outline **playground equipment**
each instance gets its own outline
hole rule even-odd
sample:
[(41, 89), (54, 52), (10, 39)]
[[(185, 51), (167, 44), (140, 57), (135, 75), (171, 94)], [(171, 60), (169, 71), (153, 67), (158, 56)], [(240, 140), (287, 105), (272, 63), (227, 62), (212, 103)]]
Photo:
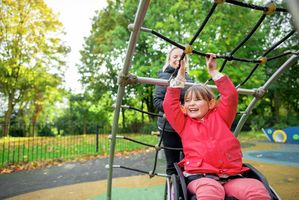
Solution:
[[(161, 80), (153, 78), (139, 77), (129, 73), (131, 62), (140, 31), (151, 33), (156, 36), (184, 50), (184, 53), (181, 59), (183, 59), (186, 54), (196, 54), (202, 56), (206, 56), (207, 54), (193, 49), (192, 45), (195, 40), (208, 22), (211, 16), (219, 4), (226, 3), (237, 6), (241, 6), (249, 9), (253, 9), (261, 11), (262, 15), (254, 27), (250, 30), (248, 35), (229, 53), (224, 55), (217, 55), (217, 58), (224, 59), (220, 72), (224, 69), (226, 63), (233, 60), (243, 62), (255, 63), (255, 65), (250, 73), (237, 87), (238, 92), (239, 94), (252, 95), (253, 99), (244, 112), (242, 112), (242, 116), (240, 119), (234, 132), (235, 136), (239, 136), (238, 135), (258, 100), (262, 98), (271, 84), (289, 67), (293, 65), (298, 59), (299, 51), (288, 51), (274, 57), (267, 57), (268, 54), (282, 43), (293, 35), (296, 31), (292, 30), (281, 39), (270, 47), (257, 59), (237, 58), (234, 55), (246, 42), (254, 33), (261, 24), (265, 18), (275, 12), (289, 12), (283, 8), (277, 8), (275, 4), (271, 2), (263, 6), (244, 3), (240, 1), (230, 0), (215, 0), (207, 16), (194, 36), (188, 45), (184, 46), (175, 42), (152, 29), (142, 27), (143, 22), (150, 0), (140, 0), (134, 23), (128, 27), (131, 32), (123, 68), (119, 77), (119, 84), (113, 123), (112, 133), (110, 137), (111, 141), (109, 161), (108, 165), (106, 167), (109, 169), (107, 187), (107, 200), (111, 200), (112, 196), (111, 192), (112, 186), (112, 182), (113, 168), (122, 168), (148, 174), (151, 177), (158, 175), (167, 177), (167, 180), (165, 197), (171, 199), (177, 199), (181, 198), (187, 200), (186, 195), (172, 197), (169, 192), (173, 187), (177, 192), (179, 189), (173, 181), (180, 178), (177, 177), (169, 177), (164, 174), (155, 173), (155, 165), (152, 171), (148, 172), (138, 169), (134, 169), (127, 167), (113, 164), (116, 138), (125, 139), (155, 148), (157, 152), (162, 149), (166, 149), (168, 147), (161, 147), (161, 139), (157, 145), (151, 145), (140, 142), (121, 136), (116, 135), (120, 110), (122, 106), (122, 98), (123, 98), (126, 85), (139, 83), (156, 84), (167, 86), (170, 83), (166, 80)], [(260, 65), (270, 61), (285, 56), (290, 56), (260, 88), (256, 89), (247, 89), (241, 88)], [(265, 179), (261, 174), (253, 169), (251, 176), (256, 176), (258, 178)], [(273, 199), (279, 199), (278, 195), (269, 187), (273, 194)], [(208, 85), (212, 90), (216, 90), (216, 86)], [(157, 160), (157, 153), (156, 154), (155, 164)], [(186, 86), (191, 86), (189, 82)]]
[(276, 130), (273, 128), (263, 128), (262, 130), (269, 140), (269, 141), (277, 143), (288, 143), (299, 144), (299, 128), (298, 126), (296, 127), (288, 127), (281, 130), (281, 129)]

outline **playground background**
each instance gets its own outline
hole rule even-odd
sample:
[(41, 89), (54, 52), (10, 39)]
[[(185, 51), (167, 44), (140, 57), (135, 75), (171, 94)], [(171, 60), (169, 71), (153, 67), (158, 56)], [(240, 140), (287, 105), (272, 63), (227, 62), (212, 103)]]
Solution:
[[(44, 169), (33, 170), (26, 173), (20, 172), (13, 174), (0, 175), (0, 183), (6, 182), (6, 184), (0, 184), (0, 190), (5, 191), (9, 190), (10, 186), (14, 186), (14, 190), (20, 187), (19, 196), (17, 192), (8, 199), (65, 199), (66, 194), (69, 199), (105, 199), (106, 185), (106, 180), (107, 171), (103, 168), (107, 161), (105, 158), (79, 163), (67, 163), (63, 166)], [(283, 144), (271, 143), (266, 140), (252, 140), (249, 138), (241, 138), (244, 155), (244, 161), (251, 164), (262, 172), (267, 178), (271, 185), (278, 193), (282, 199), (291, 200), (295, 200), (299, 198), (299, 145), (293, 144)], [(143, 175), (122, 169), (114, 169), (113, 191), (112, 195), (114, 200), (123, 199), (141, 199), (145, 200), (150, 199), (163, 199), (165, 178), (161, 177), (155, 177), (151, 179), (147, 175)], [(154, 152), (152, 151), (144, 151), (146, 152), (133, 153), (127, 156), (117, 156), (114, 164), (129, 165), (137, 168), (150, 169), (152, 165)], [(158, 171), (164, 172), (164, 161), (159, 160)], [(31, 185), (31, 189), (25, 192), (24, 184)], [(36, 181), (35, 175), (40, 175), (40, 181)], [(15, 182), (21, 178), (23, 183)], [(272, 156), (265, 156), (267, 152)], [(47, 176), (43, 175), (47, 171)], [(12, 182), (11, 177), (15, 177)]]
[[(21, 0), (23, 1), (1, 1), (1, 41), (0, 106), (0, 166), (17, 161), (33, 163), (33, 167), (39, 167), (37, 160), (57, 158), (59, 166), (0, 175), (1, 199), (24, 194), (21, 198), (25, 198), (26, 193), (34, 191), (28, 198), (65, 198), (66, 191), (63, 186), (68, 185), (72, 188), (68, 195), (74, 198), (101, 198), (106, 189), (105, 184), (107, 158), (83, 162), (62, 163), (66, 160), (76, 158), (80, 154), (96, 154), (103, 150), (93, 143), (99, 140), (92, 134), (97, 133), (111, 133), (115, 99), (118, 88), (118, 75), (123, 66), (124, 53), (127, 49), (129, 35), (128, 24), (133, 23), (138, 4), (137, 1), (124, 1), (123, 5), (115, 1), (109, 1), (106, 8), (95, 13), (91, 21), (92, 27), (80, 51), (80, 63), (76, 66), (81, 77), (78, 81), (85, 90), (80, 93), (76, 93), (63, 87), (68, 66), (65, 59), (71, 50), (66, 44), (63, 37), (65, 28), (56, 15), (43, 1)], [(278, 10), (270, 15), (265, 16), (262, 10), (249, 9), (224, 3), (218, 6), (209, 22), (193, 45), (203, 52), (214, 52), (220, 55), (235, 54), (235, 57), (257, 59), (271, 49), (267, 58), (276, 58), (261, 65), (217, 59), (219, 65), (228, 61), (224, 71), (237, 84), (247, 79), (246, 88), (258, 88), (266, 82), (273, 73), (287, 60), (289, 55), (298, 50), (298, 35), (292, 23), (292, 18), (282, 1), (276, 1)], [(257, 131), (264, 127), (278, 128), (298, 125), (299, 114), (298, 109), (298, 65), (288, 69), (278, 80), (273, 83), (261, 101), (253, 110), (243, 129)], [(173, 39), (178, 39), (185, 44), (192, 37), (212, 6), (212, 1), (196, 1), (158, 0), (151, 3), (143, 25)], [(246, 155), (246, 151), (255, 145), (244, 146), (246, 156), (271, 178), (273, 176), (273, 186), (280, 188), (283, 198), (290, 199), (298, 194), (297, 190), (288, 190), (298, 185), (297, 173), (292, 169), (297, 167), (298, 146), (286, 155), (280, 152), (273, 153), (272, 149), (284, 149), (279, 146), (266, 146)], [(140, 36), (135, 52), (130, 72), (145, 77), (156, 77), (165, 60), (165, 54), (170, 44), (143, 32)], [(149, 133), (156, 129), (156, 117), (122, 108), (119, 123), (119, 133)], [(123, 104), (132, 105), (150, 112), (157, 112), (152, 101), (154, 86), (146, 84), (126, 87)], [(190, 58), (190, 74), (196, 82), (205, 82), (209, 77), (203, 68), (205, 59), (193, 54)], [(117, 158), (125, 164), (139, 166), (143, 168), (151, 166), (153, 159), (145, 159), (147, 154), (135, 154), (131, 153)], [(240, 96), (239, 107), (240, 114), (246, 109), (252, 96)], [(258, 23), (264, 21), (244, 45), (238, 45)], [(120, 170), (114, 170), (114, 178), (138, 175)], [(95, 182), (95, 189), (88, 183), (75, 188), (70, 185), (99, 180), (104, 180), (102, 185)], [(132, 198), (127, 191), (133, 191), (133, 184), (130, 189), (116, 193), (125, 198)], [(138, 198), (153, 197), (154, 192), (148, 195), (137, 191)], [(133, 178), (119, 179), (126, 184), (135, 182)], [(140, 185), (150, 179), (138, 176), (142, 181), (135, 181)], [(163, 189), (163, 179), (156, 179), (161, 181), (156, 189)], [(78, 20), (72, 20), (76, 27), (83, 24)], [(248, 79), (252, 69), (258, 67), (253, 76)], [(265, 1), (255, 0), (256, 4), (263, 5)], [(284, 44), (276, 46), (278, 40)], [(143, 158), (145, 162), (141, 162), (137, 157)], [(56, 187), (52, 190), (39, 190)], [(262, 158), (267, 155), (274, 158)]]

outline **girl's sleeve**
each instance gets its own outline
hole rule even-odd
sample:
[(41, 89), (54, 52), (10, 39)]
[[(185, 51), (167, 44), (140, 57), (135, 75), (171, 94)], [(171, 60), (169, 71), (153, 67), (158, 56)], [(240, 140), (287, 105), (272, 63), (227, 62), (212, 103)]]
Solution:
[(215, 81), (216, 87), (217, 85), (218, 90), (221, 95), (219, 104), (217, 110), (220, 115), (230, 128), (236, 115), (238, 102), (238, 94), (236, 89), (234, 85), (228, 76), (224, 76), (218, 80)]
[(181, 88), (176, 88), (168, 87), (167, 90), (163, 104), (164, 112), (168, 121), (173, 128), (175, 129), (178, 134), (182, 134), (181, 133), (184, 127), (186, 119), (186, 117), (183, 112), (181, 108), (180, 100), (180, 96)]

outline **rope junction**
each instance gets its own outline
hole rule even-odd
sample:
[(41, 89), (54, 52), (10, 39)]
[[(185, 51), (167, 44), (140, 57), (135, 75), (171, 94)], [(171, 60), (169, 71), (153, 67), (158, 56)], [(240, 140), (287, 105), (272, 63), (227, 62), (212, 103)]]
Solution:
[[(297, 31), (293, 30), (291, 31), (281, 39), (266, 50), (264, 52), (261, 56), (256, 59), (244, 58), (239, 58), (234, 55), (253, 35), (267, 17), (276, 12), (288, 13), (288, 10), (283, 8), (278, 8), (274, 2), (270, 2), (263, 6), (256, 5), (235, 0), (215, 0), (207, 15), (189, 43), (185, 45), (180, 44), (172, 40), (152, 29), (141, 27), (141, 24), (129, 24), (128, 29), (133, 33), (141, 31), (150, 33), (179, 48), (185, 51), (179, 60), (183, 60), (186, 54), (194, 54), (202, 56), (208, 56), (208, 54), (193, 49), (192, 45), (206, 25), (219, 4), (225, 3), (250, 9), (261, 11), (262, 14), (254, 26), (245, 37), (231, 52), (215, 56), (224, 60), (219, 71), (223, 71), (227, 62), (230, 61), (236, 61), (250, 63), (256, 63), (247, 77), (240, 83), (236, 87), (239, 93), (253, 95), (254, 98), (245, 111), (240, 112), (242, 116), (234, 132), (235, 135), (237, 136), (252, 110), (258, 99), (263, 97), (271, 83), (289, 66), (295, 63), (298, 59), (299, 51), (287, 51), (279, 55), (271, 57), (267, 57), (267, 55), (292, 36)], [(158, 176), (162, 176), (169, 177), (165, 174), (155, 173), (156, 169), (158, 153), (161, 149), (178, 150), (183, 150), (180, 148), (173, 148), (162, 146), (163, 135), (165, 124), (164, 122), (163, 131), (159, 138), (158, 144), (156, 145), (149, 144), (142, 142), (123, 136), (116, 136), (115, 130), (109, 137), (112, 140), (119, 139), (123, 139), (153, 148), (156, 150), (153, 170), (147, 172), (143, 170), (117, 165), (113, 165), (114, 146), (111, 143), (110, 160), (110, 165), (105, 166), (111, 171), (108, 177), (107, 194), (107, 199), (111, 199), (112, 172), (112, 168), (121, 168), (147, 174), (151, 177)], [(257, 89), (251, 89), (253, 90), (239, 88), (247, 82), (259, 66), (266, 63), (282, 57), (288, 56), (292, 55), (269, 79), (263, 86)], [(165, 85), (169, 84), (167, 80), (161, 80), (150, 78), (143, 78), (130, 74), (124, 73), (119, 76), (119, 84), (122, 88), (128, 84), (143, 83)], [(139, 7), (136, 14), (145, 15), (149, 0), (140, 1)], [(143, 111), (139, 109), (128, 106), (122, 106), (122, 108), (130, 109), (154, 116), (163, 117), (158, 114)], [(115, 124), (117, 127), (118, 114), (114, 119)], [(172, 78), (176, 76), (178, 68), (172, 77)], [(140, 22), (137, 16), (134, 20)], [(217, 87), (209, 86), (210, 88), (215, 89)], [(133, 56), (127, 53), (127, 57)], [(124, 93), (123, 92), (119, 92), (120, 96)], [(124, 68), (127, 67), (126, 62)], [(128, 50), (130, 47), (129, 43)], [(144, 7), (142, 11), (142, 6)]]

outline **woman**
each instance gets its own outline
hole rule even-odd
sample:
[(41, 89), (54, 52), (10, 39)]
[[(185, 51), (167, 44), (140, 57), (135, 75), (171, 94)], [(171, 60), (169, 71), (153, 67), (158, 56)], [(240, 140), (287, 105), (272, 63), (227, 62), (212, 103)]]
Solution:
[[(168, 53), (165, 64), (162, 70), (158, 74), (158, 79), (164, 79), (169, 80), (171, 76), (179, 65), (179, 61), (183, 53), (183, 50), (177, 47), (172, 47)], [(163, 145), (166, 147), (178, 148), (182, 148), (182, 146), (180, 138), (173, 128), (171, 127), (166, 118), (159, 117), (157, 122), (160, 135), (162, 135), (164, 122), (166, 122), (163, 135)], [(180, 161), (180, 152), (175, 150), (166, 150), (165, 148), (165, 153), (167, 165), (166, 168), (166, 173), (169, 175), (176, 173), (173, 163)], [(154, 106), (159, 110), (159, 114), (164, 114), (163, 106), (162, 106), (166, 91), (167, 86), (163, 86), (157, 85), (155, 91), (154, 102)], [(184, 96), (185, 90), (183, 90), (180, 97), (181, 102), (183, 103)], [(187, 73), (185, 75), (187, 82), (193, 82)], [(184, 60), (187, 67), (188, 62), (187, 55)]]

